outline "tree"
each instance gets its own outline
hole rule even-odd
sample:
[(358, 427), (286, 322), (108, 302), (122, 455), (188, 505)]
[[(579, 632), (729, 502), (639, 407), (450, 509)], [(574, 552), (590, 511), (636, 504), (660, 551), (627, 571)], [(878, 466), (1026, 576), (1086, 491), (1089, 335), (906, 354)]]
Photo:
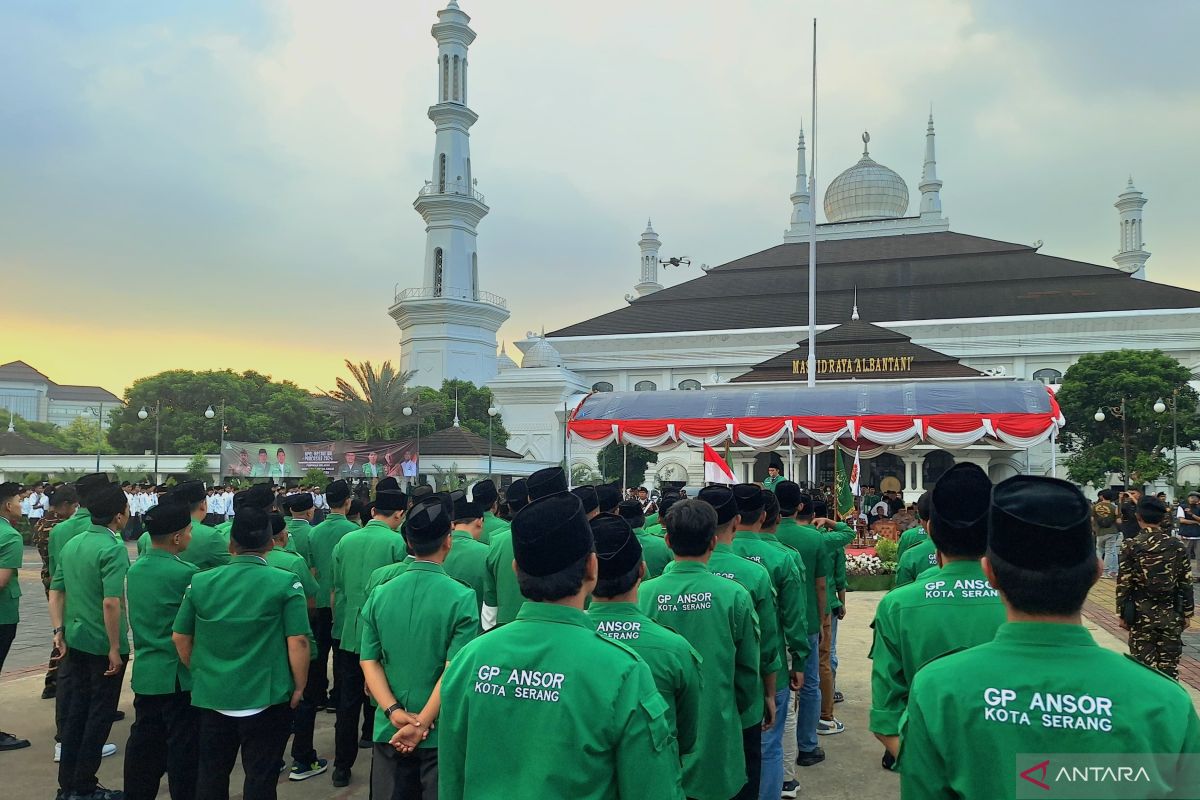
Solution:
[[(417, 390), (422, 417), (421, 430), (423, 435), (452, 426), (455, 415), (455, 400), (457, 395), (457, 412), (460, 426), (486, 439), (489, 431), (488, 407), (495, 407), (494, 394), (486, 387), (478, 387), (470, 381), (453, 379), (444, 381), (440, 389), (424, 387)], [(491, 421), (491, 431), (494, 443), (499, 447), (506, 446), (509, 436), (502, 422), (502, 413), (498, 413)]]
[[(1197, 414), (1198, 394), (1187, 384), (1192, 375), (1176, 359), (1159, 350), (1144, 351), (1126, 350), (1084, 355), (1067, 371), (1056, 397), (1067, 422), (1060, 440), (1069, 453), (1065, 461), (1069, 476), (1076, 482), (1102, 484), (1107, 473), (1122, 473), (1124, 468), (1122, 422), (1117, 411), (1125, 398), (1130, 475), (1126, 477), (1131, 485), (1151, 481), (1171, 471), (1171, 412), (1155, 413), (1153, 406), (1159, 398), (1168, 402), (1177, 397), (1178, 446), (1194, 449), (1200, 436), (1200, 418)], [(1097, 422), (1094, 417), (1098, 409), (1104, 410), (1105, 419)]]
[(196, 454), (186, 463), (185, 472), (188, 477), (193, 480), (197, 480), (206, 481), (210, 479), (212, 474), (208, 466), (207, 458), (201, 454)]
[(115, 477), (116, 482), (121, 483), (142, 483), (150, 481), (151, 477), (149, 467), (143, 464), (138, 464), (133, 470), (127, 470), (119, 467), (116, 464), (110, 465), (110, 471)]
[(344, 421), (353, 438), (360, 441), (390, 441), (400, 436), (403, 431), (415, 422), (403, 414), (403, 409), (416, 401), (416, 394), (407, 390), (407, 383), (415, 373), (397, 371), (390, 361), (386, 361), (377, 368), (369, 361), (356, 364), (346, 359), (345, 365), (351, 376), (352, 382), (340, 377), (336, 379), (336, 389), (324, 393), (324, 405), (333, 418)]
[(59, 446), (73, 453), (96, 453), (99, 444), (99, 453), (115, 453), (115, 449), (110, 445), (105, 434), (97, 430), (97, 422), (88, 417), (76, 417), (67, 426), (57, 429), (57, 435)]
[(304, 485), (309, 486), (316, 486), (323, 490), (329, 484), (329, 478), (323, 470), (314, 468), (306, 471), (302, 480)]
[[(274, 381), (268, 376), (255, 372), (171, 370), (136, 380), (126, 393), (123, 407), (115, 409), (110, 414), (109, 442), (121, 452), (148, 452), (154, 448), (155, 420), (153, 414), (159, 402), (160, 453), (216, 453), (221, 439), (221, 402), (225, 402), (226, 439), (256, 442), (295, 442), (331, 439), (331, 419), (316, 406), (312, 395), (289, 381)], [(138, 412), (143, 406), (151, 416), (144, 420), (139, 419)], [(204, 412), (211, 405), (215, 418), (207, 419)]]
[(571, 486), (578, 486), (600, 483), (603, 479), (600, 473), (583, 464), (577, 464), (571, 468)]
[(648, 464), (657, 461), (658, 454), (645, 448), (635, 445), (624, 445), (616, 440), (601, 449), (597, 457), (598, 466), (606, 481), (622, 480), (624, 475), (628, 486), (640, 485)]

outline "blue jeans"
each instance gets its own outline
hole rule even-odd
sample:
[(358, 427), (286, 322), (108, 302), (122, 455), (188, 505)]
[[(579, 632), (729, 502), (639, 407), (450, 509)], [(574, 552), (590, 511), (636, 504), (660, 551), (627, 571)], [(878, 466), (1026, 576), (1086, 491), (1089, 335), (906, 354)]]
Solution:
[(1114, 575), (1118, 570), (1118, 552), (1122, 536), (1118, 531), (1110, 534), (1101, 534), (1096, 537), (1097, 555), (1103, 562), (1105, 573)]
[(761, 733), (761, 747), (762, 755), (759, 792), (759, 800), (777, 800), (781, 795), (784, 773), (783, 738), (789, 702), (790, 690), (785, 678), (782, 688), (778, 688), (775, 696), (776, 708), (776, 715), (772, 728)]
[(797, 716), (796, 733), (797, 747), (800, 752), (808, 752), (818, 748), (816, 728), (820, 715), (821, 700), (819, 666), (818, 635), (813, 634), (808, 637), (811, 650), (805, 665), (805, 677), (803, 686), (800, 692), (799, 708)]

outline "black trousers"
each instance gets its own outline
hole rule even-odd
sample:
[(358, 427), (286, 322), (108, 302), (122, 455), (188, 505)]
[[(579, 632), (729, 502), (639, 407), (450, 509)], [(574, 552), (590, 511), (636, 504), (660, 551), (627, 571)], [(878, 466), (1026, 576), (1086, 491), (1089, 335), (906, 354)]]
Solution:
[(332, 629), (332, 608), (316, 608), (309, 611), (310, 623), (317, 646), (317, 658), (310, 665), (307, 687), (312, 690), (314, 698), (321, 707), (332, 703), (336, 708), (336, 702), (331, 702), (329, 695), (329, 658), (333, 646)]
[(338, 687), (337, 710), (335, 725), (335, 752), (334, 769), (351, 769), (356, 761), (363, 725), (359, 722), (366, 706), (365, 683), (358, 654), (338, 647), (334, 655), (334, 669), (335, 681)]
[(735, 796), (735, 800), (754, 800), (758, 799), (761, 776), (761, 742), (762, 732), (761, 725), (755, 725), (744, 729), (742, 733), (747, 783)]
[[(119, 700), (125, 668), (112, 677), (103, 675), (109, 666), (107, 656), (87, 653), (69, 648), (64, 663), (66, 670), (59, 678), (57, 711), (61, 711), (61, 760), (59, 766), (59, 786), (65, 796), (71, 793), (86, 794), (94, 792), (98, 784), (96, 773), (100, 765), (102, 749), (109, 735)], [(122, 659), (127, 665), (127, 656)]]
[(0, 671), (2, 671), (7, 655), (15, 638), (17, 623), (11, 623), (9, 624), (0, 624)]
[(162, 775), (167, 774), (171, 800), (195, 800), (198, 766), (198, 712), (191, 704), (190, 692), (179, 691), (165, 695), (135, 695), (134, 704), (136, 716), (131, 728), (124, 759), (124, 791), (127, 800), (153, 800), (157, 798)]
[[(310, 688), (306, 687), (300, 702), (293, 711), (291, 756), (294, 762), (310, 765), (317, 760), (317, 754), (313, 742), (316, 713), (315, 694)], [(310, 662), (310, 673), (312, 668)]]
[(279, 771), (291, 725), (292, 712), (287, 703), (271, 706), (254, 715), (246, 717), (231, 717), (209, 709), (200, 709), (199, 740), (199, 773), (196, 790), (196, 800), (228, 800), (230, 777), (239, 753), (245, 775), (242, 800), (276, 800)]
[(370, 794), (371, 800), (438, 800), (438, 752), (436, 748), (420, 748), (410, 755), (400, 755), (390, 744), (377, 742), (373, 745)]

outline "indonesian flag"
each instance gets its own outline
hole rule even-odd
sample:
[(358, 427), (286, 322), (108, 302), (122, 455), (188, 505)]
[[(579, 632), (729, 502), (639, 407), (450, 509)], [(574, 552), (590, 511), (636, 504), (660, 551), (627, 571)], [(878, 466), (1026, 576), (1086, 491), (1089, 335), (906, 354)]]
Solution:
[(704, 442), (704, 478), (707, 483), (715, 483), (731, 485), (737, 482), (732, 471), (724, 459), (708, 444)]
[(849, 478), (850, 487), (853, 496), (860, 496), (860, 462), (859, 449), (856, 449), (855, 457)]

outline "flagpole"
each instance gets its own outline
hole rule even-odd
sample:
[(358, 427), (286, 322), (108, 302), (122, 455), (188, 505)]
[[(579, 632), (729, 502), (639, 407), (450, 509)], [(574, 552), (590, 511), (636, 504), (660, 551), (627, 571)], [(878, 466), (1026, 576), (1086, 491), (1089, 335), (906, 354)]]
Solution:
[[(808, 343), (807, 366), (807, 386), (811, 388), (816, 386), (816, 360), (815, 347), (816, 325), (816, 274), (817, 266), (816, 243), (816, 200), (817, 196), (816, 179), (817, 133), (817, 21), (815, 17), (813, 23), (811, 139), (811, 164), (809, 172), (809, 188), (811, 221), (809, 235), (808, 274)], [(814, 480), (816, 468), (815, 456), (810, 446), (809, 470), (810, 482)]]

